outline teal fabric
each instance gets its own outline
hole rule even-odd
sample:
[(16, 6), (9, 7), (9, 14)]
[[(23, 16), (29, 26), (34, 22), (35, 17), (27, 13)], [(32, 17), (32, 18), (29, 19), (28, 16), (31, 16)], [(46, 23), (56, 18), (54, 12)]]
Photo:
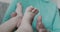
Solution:
[(60, 32), (60, 24), (59, 26), (60, 22), (60, 18), (58, 10), (55, 3), (54, 3), (50, 0), (10, 0), (12, 1), (8, 8), (6, 13), (5, 14), (4, 19), (3, 17), (3, 22), (5, 22), (12, 17), (10, 16), (12, 12), (15, 12), (16, 8), (18, 2), (22, 3), (23, 11), (24, 14), (26, 8), (31, 5), (39, 10), (39, 13), (34, 17), (34, 21), (33, 21), (32, 25), (34, 32), (36, 32), (36, 24), (38, 16), (41, 15), (42, 17), (42, 22), (46, 28), (46, 29), (51, 31), (52, 32)]

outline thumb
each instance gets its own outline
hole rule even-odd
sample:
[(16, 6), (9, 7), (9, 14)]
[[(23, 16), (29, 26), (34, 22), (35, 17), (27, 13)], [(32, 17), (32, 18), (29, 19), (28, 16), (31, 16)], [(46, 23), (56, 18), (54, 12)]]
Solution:
[(16, 15), (17, 17), (17, 13), (15, 12), (14, 12), (11, 14), (11, 18), (15, 17)]
[(37, 28), (36, 26), (37, 30), (42, 29), (44, 29), (45, 28), (42, 22), (42, 16), (39, 16), (37, 22)]

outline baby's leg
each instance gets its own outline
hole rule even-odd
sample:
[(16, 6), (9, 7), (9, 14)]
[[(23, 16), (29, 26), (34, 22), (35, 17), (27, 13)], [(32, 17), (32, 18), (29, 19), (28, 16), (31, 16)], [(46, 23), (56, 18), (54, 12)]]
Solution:
[[(21, 5), (19, 3), (17, 6), (16, 13), (14, 13), (16, 12), (12, 13), (11, 18), (12, 19), (10, 19), (6, 22), (1, 25), (0, 26), (0, 32), (10, 32), (14, 30), (15, 27), (16, 29), (18, 22), (21, 23), (21, 22), (22, 17), (21, 19), (22, 15)], [(19, 10), (19, 8), (20, 8), (20, 9)]]
[(37, 9), (36, 9), (31, 6), (27, 8), (22, 20), (20, 27), (18, 28), (16, 32), (33, 32), (33, 30), (31, 24), (34, 17), (38, 12)]

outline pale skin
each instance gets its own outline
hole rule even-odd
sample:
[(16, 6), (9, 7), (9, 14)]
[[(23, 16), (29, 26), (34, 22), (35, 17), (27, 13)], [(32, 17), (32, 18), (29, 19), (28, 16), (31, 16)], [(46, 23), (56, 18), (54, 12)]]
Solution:
[[(6, 22), (1, 25), (0, 26), (0, 32), (11, 32), (17, 27), (19, 28), (14, 32), (33, 32), (33, 30), (31, 24), (34, 18), (34, 17), (38, 12), (38, 10), (32, 6), (27, 7), (25, 11), (25, 14), (23, 16), (22, 9), (22, 5), (19, 3), (18, 2), (16, 12), (12, 13), (11, 18), (12, 19), (10, 19)], [(43, 32), (41, 31), (47, 32), (46, 28), (44, 26), (44, 24), (43, 26), (41, 19), (42, 21), (42, 17), (40, 15), (37, 19), (37, 26), (36, 27), (38, 32)]]

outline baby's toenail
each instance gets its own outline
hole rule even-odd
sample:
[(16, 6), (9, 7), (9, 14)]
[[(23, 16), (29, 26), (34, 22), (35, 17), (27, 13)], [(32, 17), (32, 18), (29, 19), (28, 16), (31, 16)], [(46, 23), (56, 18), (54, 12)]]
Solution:
[(33, 8), (32, 6), (31, 10), (35, 9)]
[(36, 9), (32, 10), (32, 12), (34, 13), (38, 10)]

